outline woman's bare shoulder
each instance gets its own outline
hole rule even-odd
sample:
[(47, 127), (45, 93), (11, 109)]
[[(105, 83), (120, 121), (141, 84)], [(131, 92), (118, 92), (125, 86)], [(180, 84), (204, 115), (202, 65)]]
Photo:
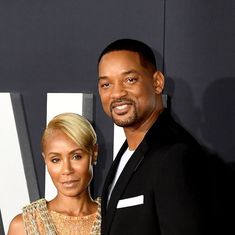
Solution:
[(13, 218), (9, 226), (8, 235), (25, 235), (23, 220), (23, 218), (22, 214), (19, 214)]

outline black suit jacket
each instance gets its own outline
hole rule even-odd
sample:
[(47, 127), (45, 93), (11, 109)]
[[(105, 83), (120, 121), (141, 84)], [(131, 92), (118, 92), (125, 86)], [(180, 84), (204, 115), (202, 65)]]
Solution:
[(108, 206), (107, 205), (107, 198), (110, 185), (115, 175), (117, 167), (121, 158), (127, 147), (127, 142), (124, 143), (119, 152), (110, 169), (105, 182), (102, 195), (102, 235), (123, 235), (127, 234), (136, 235), (160, 234), (165, 235), (188, 235), (215, 234), (218, 229), (215, 224), (225, 215), (221, 212), (215, 192), (217, 189), (215, 171), (217, 165), (192, 136), (173, 120), (168, 111), (164, 110), (155, 123), (147, 133), (141, 143), (133, 154), (123, 170), (113, 190)]

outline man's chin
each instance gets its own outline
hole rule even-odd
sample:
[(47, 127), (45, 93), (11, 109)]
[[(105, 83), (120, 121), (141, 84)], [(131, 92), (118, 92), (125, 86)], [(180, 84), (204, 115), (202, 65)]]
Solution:
[(135, 113), (132, 115), (125, 114), (123, 115), (115, 115), (115, 113), (111, 113), (111, 117), (113, 122), (118, 126), (123, 127), (128, 127), (134, 124), (137, 119), (137, 115), (135, 115)]
[(117, 126), (122, 127), (127, 127), (131, 125), (131, 122), (128, 120), (124, 120), (116, 119), (112, 118), (113, 121)]

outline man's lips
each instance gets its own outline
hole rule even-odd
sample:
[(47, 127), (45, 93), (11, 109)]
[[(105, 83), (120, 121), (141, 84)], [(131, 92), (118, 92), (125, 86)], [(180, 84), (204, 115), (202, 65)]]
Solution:
[(111, 114), (113, 112), (118, 115), (122, 115), (126, 114), (129, 111), (130, 107), (135, 103), (130, 99), (126, 98), (123, 98), (119, 99), (113, 100), (110, 106), (110, 110)]
[(124, 113), (128, 112), (129, 109), (131, 104), (129, 103), (120, 103), (112, 105), (112, 109), (111, 110), (115, 113), (120, 115), (121, 114), (126, 114)]
[(121, 104), (123, 105), (118, 105), (113, 107), (113, 109), (123, 110), (123, 109), (127, 108), (128, 104)]

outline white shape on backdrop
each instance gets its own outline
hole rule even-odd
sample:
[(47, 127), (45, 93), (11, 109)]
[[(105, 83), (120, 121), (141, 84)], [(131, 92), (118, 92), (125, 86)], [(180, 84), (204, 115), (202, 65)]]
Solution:
[(10, 93), (6, 93), (2, 92), (4, 93), (0, 93), (0, 154), (1, 159), (0, 170), (0, 182), (1, 188), (0, 201), (0, 205), (5, 233), (7, 232), (10, 222), (15, 215), (21, 213), (22, 206), (27, 204), (30, 202), (24, 170), (23, 165), (20, 148), (17, 132), (16, 125), (11, 100)]

